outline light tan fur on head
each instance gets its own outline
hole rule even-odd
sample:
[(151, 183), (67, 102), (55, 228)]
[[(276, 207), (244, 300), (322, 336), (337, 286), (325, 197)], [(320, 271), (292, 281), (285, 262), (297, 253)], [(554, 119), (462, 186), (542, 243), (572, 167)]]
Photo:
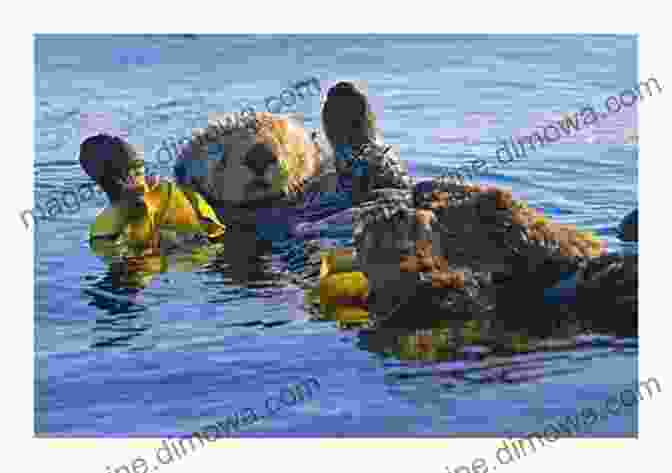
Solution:
[[(190, 151), (181, 156), (181, 164), (186, 170), (186, 176), (179, 178), (183, 183), (192, 184), (210, 200), (240, 204), (250, 200), (265, 198), (280, 192), (287, 194), (300, 191), (305, 180), (320, 174), (320, 158), (319, 151), (299, 122), (291, 118), (261, 112), (254, 114), (253, 122), (245, 121), (237, 114), (211, 117), (207, 129), (195, 131), (191, 142)], [(263, 173), (253, 171), (258, 156), (264, 156), (269, 162)], [(271, 153), (249, 153), (260, 146)], [(262, 181), (270, 187), (257, 187), (253, 183)]]

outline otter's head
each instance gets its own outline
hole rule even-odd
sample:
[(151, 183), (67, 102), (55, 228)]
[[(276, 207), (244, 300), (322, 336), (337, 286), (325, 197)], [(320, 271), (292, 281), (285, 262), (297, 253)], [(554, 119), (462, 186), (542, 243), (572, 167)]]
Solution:
[(179, 183), (192, 185), (206, 196), (207, 200), (237, 205), (246, 204), (256, 201), (264, 201), (278, 199), (298, 190), (300, 183), (312, 173), (305, 165), (305, 140), (295, 138), (295, 133), (286, 119), (274, 117), (269, 114), (257, 114), (255, 126), (232, 128), (217, 120), (213, 121), (204, 132), (196, 135), (176, 166), (176, 175)]

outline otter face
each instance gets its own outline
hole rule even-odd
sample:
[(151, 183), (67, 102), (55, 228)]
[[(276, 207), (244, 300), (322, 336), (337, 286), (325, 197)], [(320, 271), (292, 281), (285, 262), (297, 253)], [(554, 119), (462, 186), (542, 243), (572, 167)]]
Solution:
[(282, 165), (284, 158), (282, 149), (268, 140), (255, 136), (239, 136), (222, 140), (214, 146), (210, 145), (208, 161), (214, 162), (206, 179), (210, 194), (217, 200), (237, 204), (262, 199), (267, 199), (286, 191), (286, 177), (283, 173)]
[(319, 152), (309, 140), (304, 129), (283, 118), (259, 114), (265, 122), (256, 129), (241, 129), (221, 131), (215, 122), (192, 140), (191, 147), (182, 157), (175, 171), (179, 183), (192, 185), (209, 200), (238, 205), (281, 198), (289, 193), (300, 192), (303, 180), (319, 174)]

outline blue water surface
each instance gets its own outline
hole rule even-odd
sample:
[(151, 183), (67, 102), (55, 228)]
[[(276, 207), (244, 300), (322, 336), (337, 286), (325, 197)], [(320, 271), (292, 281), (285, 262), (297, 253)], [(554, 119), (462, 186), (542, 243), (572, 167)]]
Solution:
[[(279, 276), (300, 266), (300, 244), (285, 233), (266, 230), (272, 243), (264, 254), (253, 251), (247, 261), (239, 248), (226, 248), (219, 262), (187, 270), (172, 269), (154, 277), (142, 292), (125, 291), (114, 284), (108, 266), (89, 251), (86, 230), (105, 201), (100, 199), (41, 223), (35, 230), (35, 431), (46, 436), (147, 436), (185, 434), (247, 407), (262, 406), (266, 397), (312, 376), (322, 385), (313, 398), (243, 429), (241, 436), (429, 436), (517, 434), (538, 430), (548, 418), (574, 414), (577, 408), (594, 406), (636, 379), (637, 345), (575, 348), (523, 364), (518, 382), (488, 381), (487, 370), (465, 371), (433, 358), (419, 368), (411, 359), (436, 332), (401, 334), (393, 342), (369, 343), (365, 332), (341, 327), (334, 321), (314, 321), (304, 308), (304, 290)], [(479, 157), (494, 162), (497, 140), (534, 126), (529, 116), (572, 112), (633, 86), (638, 81), (636, 39), (631, 36), (544, 35), (540, 36), (51, 36), (39, 35), (36, 41), (36, 130), (35, 181), (36, 203), (88, 181), (78, 165), (78, 145), (87, 135), (104, 130), (123, 134), (152, 160), (164, 137), (180, 138), (206, 123), (208, 113), (238, 110), (244, 103), (262, 111), (265, 97), (276, 96), (296, 81), (316, 77), (325, 82), (346, 79), (365, 81), (386, 141), (397, 146), (416, 177), (429, 177)], [(627, 251), (615, 238), (618, 221), (637, 205), (637, 146), (618, 141), (626, 128), (636, 126), (634, 107), (582, 139), (561, 140), (509, 165), (499, 165), (478, 180), (505, 186), (558, 221), (591, 230), (608, 240), (611, 252)], [(637, 431), (636, 408), (625, 415), (608, 418), (591, 428), (595, 435), (634, 435)], [(319, 127), (319, 98), (313, 95), (283, 111), (302, 113), (309, 128)], [(347, 231), (328, 228), (319, 236), (325, 245), (346, 246), (352, 243)], [(435, 138), (450, 129), (450, 141)]]

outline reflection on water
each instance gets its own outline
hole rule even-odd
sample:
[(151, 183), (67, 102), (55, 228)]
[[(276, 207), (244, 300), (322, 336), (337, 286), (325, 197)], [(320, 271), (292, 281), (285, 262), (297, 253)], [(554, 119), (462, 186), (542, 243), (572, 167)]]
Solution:
[(357, 346), (379, 356), (385, 364), (389, 383), (397, 384), (400, 380), (429, 377), (442, 386), (462, 392), (473, 392), (480, 385), (499, 384), (522, 384), (557, 376), (581, 372), (589, 366), (593, 360), (615, 355), (636, 356), (638, 348), (635, 326), (629, 326), (629, 337), (607, 335), (611, 332), (623, 335), (623, 324), (617, 321), (601, 335), (589, 335), (591, 320), (575, 321), (554, 315), (552, 309), (532, 323), (528, 320), (518, 320), (512, 325), (505, 314), (482, 319), (436, 319), (431, 322), (421, 319), (415, 324), (409, 318), (403, 326), (382, 324), (374, 325), (366, 317), (355, 320), (348, 317), (348, 312), (328, 310), (320, 306), (318, 291), (309, 291), (306, 297), (307, 303), (313, 306), (315, 320), (334, 320), (340, 328), (346, 330), (359, 329)]
[(144, 304), (138, 300), (140, 295), (140, 290), (136, 288), (131, 288), (120, 285), (120, 274), (111, 271), (109, 273), (90, 287), (85, 288), (83, 292), (91, 298), (89, 305), (99, 309), (93, 328), (93, 338), (90, 348), (117, 347), (131, 347), (133, 339), (140, 336), (150, 328), (149, 315)]
[[(441, 383), (464, 390), (473, 388), (477, 385), (496, 383), (514, 384), (531, 382), (554, 376), (576, 373), (588, 367), (592, 359), (619, 354), (633, 356), (637, 353), (637, 338), (616, 337), (608, 333), (623, 333), (623, 325), (618, 321), (600, 335), (590, 335), (591, 320), (574, 321), (566, 318), (549, 307), (548, 312), (535, 314), (534, 320), (524, 313), (500, 313), (484, 319), (446, 320), (422, 321), (416, 329), (407, 323), (404, 327), (392, 326), (361, 331), (358, 346), (381, 356), (393, 369), (389, 376), (400, 379), (430, 376), (439, 378)], [(630, 337), (636, 337), (636, 327), (630, 326)]]
[(466, 320), (462, 321), (445, 321), (432, 328), (413, 329), (383, 328), (363, 331), (360, 338), (361, 347), (387, 357), (391, 356), (403, 361), (441, 362), (448, 361), (465, 361), (482, 360), (488, 357), (515, 357), (516, 355), (574, 349), (578, 349), (584, 346), (608, 346), (616, 348), (622, 347), (625, 339), (606, 335), (596, 336), (589, 336), (578, 330), (574, 324), (559, 329), (555, 336), (541, 335), (525, 330), (517, 331), (506, 331), (501, 324), (493, 320)]
[[(222, 242), (187, 254), (150, 254), (132, 257), (97, 253), (107, 264), (107, 272), (97, 280), (83, 287), (82, 292), (90, 300), (89, 305), (100, 309), (106, 315), (99, 315), (96, 320), (91, 348), (126, 347), (136, 350), (154, 347), (133, 345), (134, 340), (151, 328), (151, 308), (160, 306), (164, 302), (142, 293), (155, 278), (164, 273), (177, 272), (200, 272), (210, 276), (201, 282), (209, 295), (207, 301), (213, 308), (219, 304), (228, 304), (245, 299), (260, 299), (289, 308), (293, 302), (302, 301), (298, 308), (303, 313), (301, 288), (291, 287), (297, 280), (278, 270), (277, 259), (286, 260), (289, 255), (296, 258), (297, 249), (304, 249), (299, 241), (287, 251), (274, 255), (273, 242), (257, 238), (255, 227), (243, 226), (230, 227)], [(254, 320), (240, 323), (230, 323), (228, 327), (262, 327), (269, 328), (287, 323), (291, 320), (278, 320), (272, 321)]]

